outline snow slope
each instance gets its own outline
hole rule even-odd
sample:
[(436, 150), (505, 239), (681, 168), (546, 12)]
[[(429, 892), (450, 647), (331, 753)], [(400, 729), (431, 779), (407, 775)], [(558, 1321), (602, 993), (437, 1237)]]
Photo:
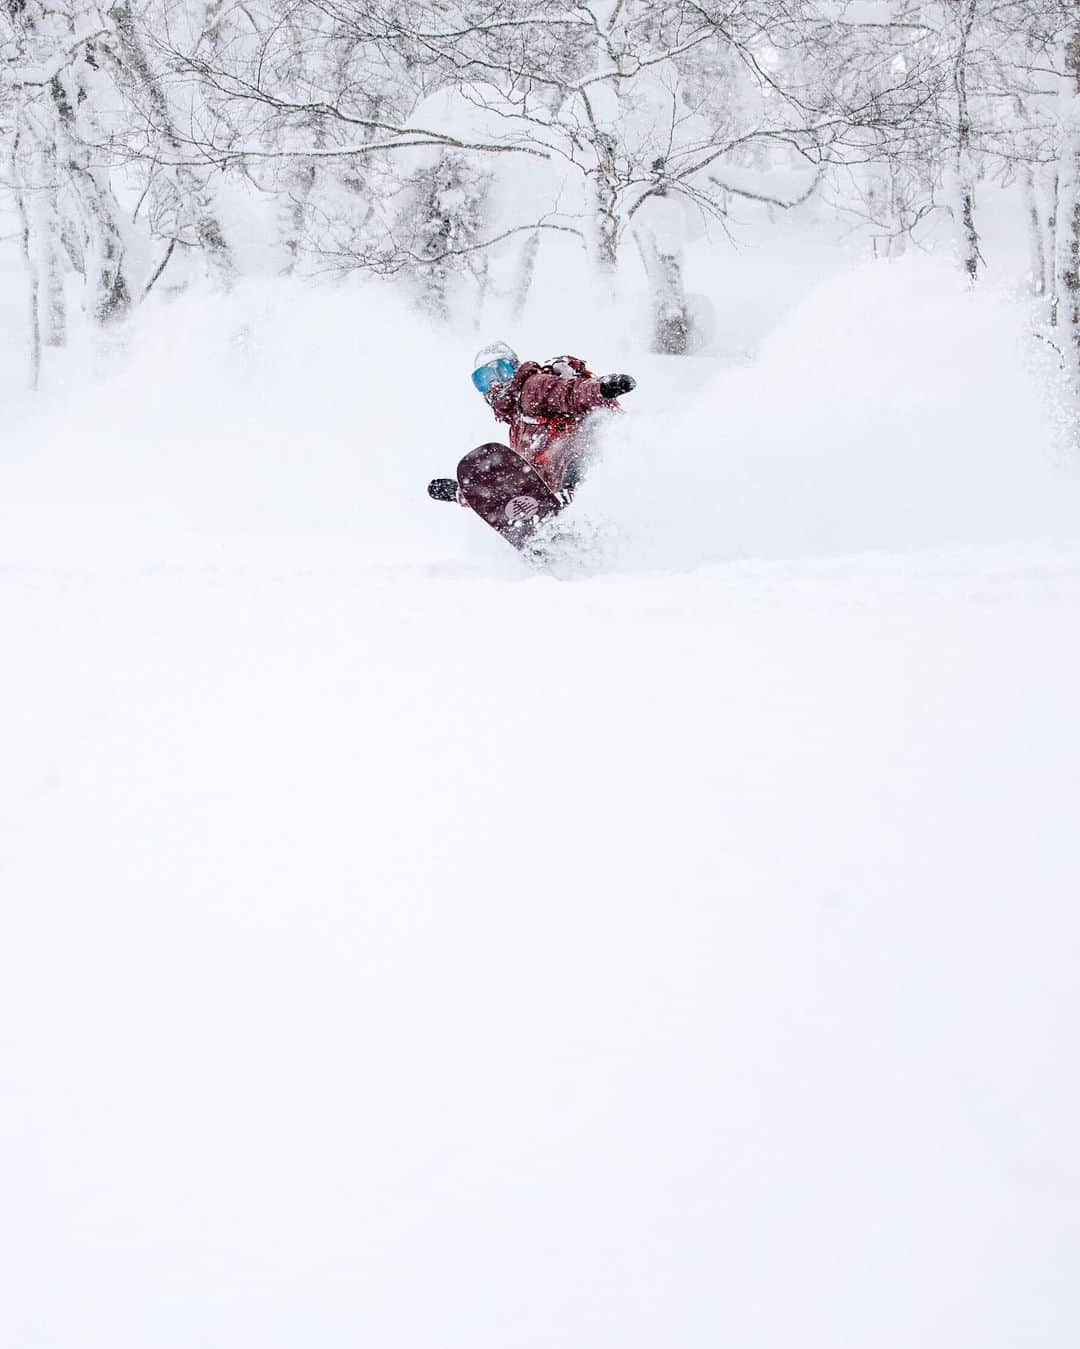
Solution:
[[(1080, 561), (1073, 472), (1044, 413), (1047, 371), (1025, 364), (1021, 319), (1002, 298), (966, 296), (930, 265), (845, 277), (810, 299), (748, 364), (638, 362), (640, 402), (615, 425), (586, 503), (604, 532), (599, 574), (571, 584), (532, 575), (462, 512), (428, 503), (421, 485), (488, 430), (461, 377), (471, 339), (439, 340), (383, 299), (261, 287), (151, 315), (117, 369), (23, 421), (2, 467), (0, 730), (0, 1261), (0, 1343), (48, 1346), (582, 1346), (1072, 1346), (1080, 1325), (1076, 1073), (1080, 746)], [(650, 491), (649, 455), (666, 433), (663, 495)]]

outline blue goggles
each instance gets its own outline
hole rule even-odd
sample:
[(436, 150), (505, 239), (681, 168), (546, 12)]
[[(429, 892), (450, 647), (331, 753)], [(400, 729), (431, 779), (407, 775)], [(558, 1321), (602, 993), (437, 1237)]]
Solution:
[(508, 358), (502, 357), (486, 364), (472, 373), (472, 380), (475, 387), (481, 394), (485, 395), (495, 386), (509, 382), (513, 377), (517, 368), (516, 364)]

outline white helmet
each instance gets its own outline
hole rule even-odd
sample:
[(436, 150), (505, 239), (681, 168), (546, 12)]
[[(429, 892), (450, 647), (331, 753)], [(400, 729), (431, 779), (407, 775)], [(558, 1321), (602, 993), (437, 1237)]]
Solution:
[(472, 379), (475, 387), (486, 396), (492, 389), (507, 383), (512, 379), (520, 364), (517, 354), (506, 343), (496, 342), (482, 348), (474, 357)]

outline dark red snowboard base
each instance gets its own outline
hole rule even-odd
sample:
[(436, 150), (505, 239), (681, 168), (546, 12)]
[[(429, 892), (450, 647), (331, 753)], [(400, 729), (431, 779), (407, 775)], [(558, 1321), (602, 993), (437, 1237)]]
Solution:
[(542, 520), (558, 512), (563, 505), (536, 471), (506, 446), (498, 443), (488, 443), (475, 449), (461, 459), (457, 469), (457, 479), (461, 494), (475, 512), (515, 547), (522, 548), (531, 539)]

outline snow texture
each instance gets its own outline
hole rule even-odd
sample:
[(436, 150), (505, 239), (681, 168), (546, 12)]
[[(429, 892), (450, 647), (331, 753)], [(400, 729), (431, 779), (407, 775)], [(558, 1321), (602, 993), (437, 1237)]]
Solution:
[[(1080, 877), (1080, 651), (1076, 471), (1044, 410), (1052, 373), (1024, 353), (1022, 315), (998, 294), (970, 295), (931, 263), (909, 261), (839, 276), (788, 317), (751, 361), (647, 359), (579, 507), (604, 540), (592, 578), (569, 583), (534, 574), (463, 511), (427, 501), (423, 485), (491, 431), (467, 377), (475, 333), (448, 339), (375, 290), (245, 282), (226, 299), (192, 297), (144, 314), (126, 353), (15, 420), (0, 461), (0, 1027), (0, 1344), (20, 1346), (498, 1349), (741, 1345), (753, 1349), (1067, 1348), (1080, 1332), (1080, 1097), (1073, 1060)], [(543, 317), (507, 337), (526, 356), (560, 349)], [(597, 322), (587, 359), (619, 370), (626, 352)]]

